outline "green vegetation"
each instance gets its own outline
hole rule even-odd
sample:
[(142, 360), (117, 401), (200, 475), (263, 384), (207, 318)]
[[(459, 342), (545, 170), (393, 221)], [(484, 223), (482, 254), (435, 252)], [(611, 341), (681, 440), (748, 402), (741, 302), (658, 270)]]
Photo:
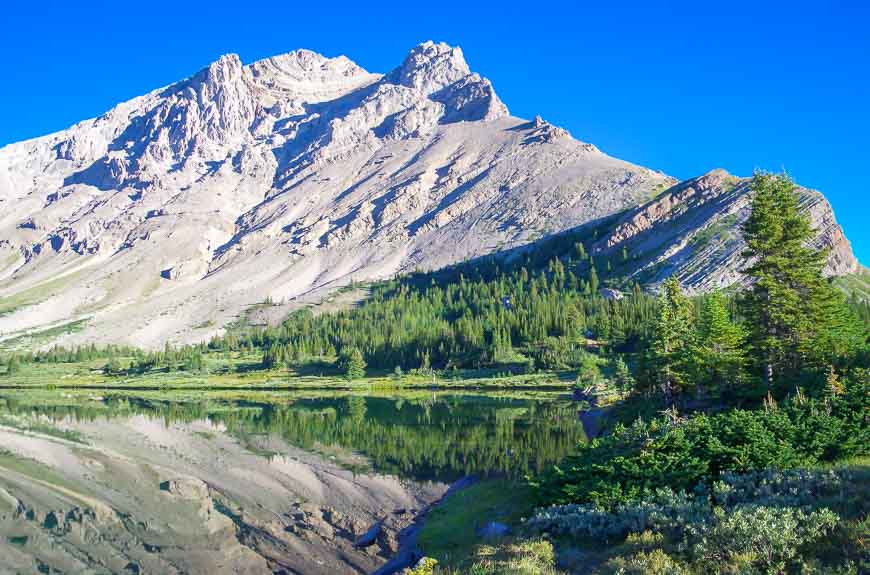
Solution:
[(606, 541), (611, 545), (610, 551), (597, 557), (600, 573), (832, 573), (859, 573), (867, 567), (866, 545), (861, 534), (866, 535), (868, 504), (865, 493), (870, 485), (870, 469), (862, 464), (837, 468), (787, 471), (768, 470), (742, 474), (726, 473), (711, 486), (688, 492), (662, 488), (651, 494), (604, 509), (594, 505), (573, 504), (549, 507), (540, 511), (525, 524), (530, 532), (570, 539), (581, 546)]
[(424, 524), (417, 537), (417, 544), (425, 555), (436, 560), (441, 568), (449, 567), (453, 568), (468, 567), (469, 559), (474, 557), (474, 548), (480, 544), (476, 533), (492, 520), (504, 524), (516, 524), (534, 510), (534, 493), (530, 486), (522, 482), (496, 479), (475, 483), (448, 496), (445, 502), (435, 507), (426, 517)]
[(719, 238), (723, 240), (731, 238), (737, 219), (736, 214), (728, 214), (707, 227), (699, 231), (690, 241), (693, 246), (697, 249), (703, 248), (711, 243), (714, 239)]
[[(438, 563), (419, 566), (420, 572), (555, 573), (554, 552), (577, 547), (597, 573), (858, 573), (866, 570), (867, 476), (864, 464), (828, 473), (822, 469), (868, 455), (868, 382), (870, 378), (870, 305), (861, 293), (863, 279), (827, 280), (822, 275), (825, 254), (809, 248), (810, 223), (799, 211), (794, 184), (785, 176), (758, 173), (752, 181), (753, 211), (744, 228), (752, 287), (744, 291), (687, 297), (676, 278), (666, 280), (655, 297), (621, 275), (636, 255), (625, 250), (607, 259), (586, 249), (610, 220), (541, 241), (501, 258), (482, 258), (437, 272), (415, 274), (371, 286), (368, 297), (352, 308), (297, 311), (276, 327), (238, 326), (207, 344), (149, 352), (119, 347), (62, 349), (6, 356), (3, 363), (4, 383), (19, 385), (94, 385), (114, 391), (133, 386), (169, 390), (313, 387), (396, 390), (403, 388), (487, 386), (507, 392), (572, 386), (603, 421), (604, 434), (587, 445), (576, 417), (577, 403), (523, 401), (504, 396), (469, 402), (432, 396), (299, 398), (290, 405), (237, 404), (117, 400), (117, 410), (150, 410), (168, 418), (205, 417), (222, 425), (255, 453), (273, 455), (259, 437), (275, 435), (318, 453), (365, 453), (374, 469), (416, 479), (455, 479), (468, 474), (500, 475), (455, 495), (431, 514), (419, 543)], [(474, 533), (484, 520), (505, 521), (515, 533), (485, 546)], [(524, 525), (519, 516), (531, 512), (530, 502), (549, 507)], [(621, 290), (623, 298), (604, 298), (598, 290), (603, 286)]]
[(752, 212), (744, 227), (748, 256), (755, 259), (747, 272), (756, 281), (747, 293), (743, 308), (748, 323), (756, 367), (768, 389), (792, 381), (808, 368), (828, 363), (852, 350), (862, 335), (856, 328), (857, 323), (848, 313), (841, 294), (821, 275), (827, 255), (806, 245), (814, 237), (809, 219), (798, 210), (798, 197), (793, 183), (788, 177), (759, 173), (753, 179), (752, 187), (754, 195)]
[(858, 272), (844, 276), (835, 278), (833, 283), (837, 287), (851, 300), (865, 303), (870, 302), (870, 269), (861, 267)]
[(848, 382), (844, 395), (821, 399), (794, 398), (778, 406), (772, 405), (763, 410), (734, 409), (711, 415), (701, 414), (683, 418), (673, 412), (648, 422), (639, 419), (629, 427), (618, 426), (613, 432), (580, 447), (579, 454), (569, 457), (538, 482), (539, 494), (544, 501), (563, 503), (591, 503), (606, 508), (655, 493), (660, 488), (688, 491), (715, 482), (723, 473), (767, 469), (792, 469), (837, 461), (866, 453), (870, 444), (870, 431), (866, 419), (870, 406), (868, 381), (865, 373)]
[(659, 316), (655, 326), (654, 336), (650, 348), (652, 378), (669, 401), (676, 392), (688, 387), (692, 370), (695, 368), (693, 353), (696, 334), (694, 313), (690, 301), (682, 294), (678, 280), (670, 277), (664, 284), (659, 307)]
[(13, 350), (30, 347), (31, 348), (46, 344), (60, 336), (75, 333), (84, 329), (90, 318), (83, 318), (85, 319), (76, 320), (49, 328), (37, 331), (32, 331), (13, 337), (3, 340), (0, 344), (0, 349)]
[(812, 235), (807, 218), (798, 212), (794, 186), (787, 177), (758, 173), (753, 180), (753, 212), (745, 226), (753, 288), (729, 302), (718, 293), (701, 300), (698, 315), (675, 281), (665, 282), (654, 330), (639, 370), (637, 392), (668, 409), (655, 418), (637, 418), (629, 427), (617, 423), (609, 433), (587, 445), (533, 482), (542, 503), (556, 505), (539, 512), (527, 525), (531, 532), (558, 537), (563, 545), (580, 545), (606, 540), (611, 548), (599, 554), (598, 573), (859, 573), (867, 570), (868, 470), (864, 464), (833, 471), (818, 468), (870, 454), (868, 328), (861, 306), (847, 300), (822, 275), (824, 255), (805, 246)]
[(17, 293), (13, 296), (0, 299), (0, 316), (7, 315), (29, 306), (33, 305), (62, 293), (65, 286), (79, 277), (86, 272), (83, 270), (50, 280), (36, 285)]
[(344, 348), (339, 355), (337, 363), (337, 367), (345, 376), (348, 380), (359, 379), (365, 377), (365, 373), (366, 363), (361, 352), (355, 347)]

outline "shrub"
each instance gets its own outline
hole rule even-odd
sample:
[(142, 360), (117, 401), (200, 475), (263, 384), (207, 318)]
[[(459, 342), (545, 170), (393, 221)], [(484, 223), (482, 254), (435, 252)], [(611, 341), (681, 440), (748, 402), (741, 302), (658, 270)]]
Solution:
[(712, 487), (701, 483), (692, 494), (662, 489), (647, 497), (617, 504), (607, 510), (591, 504), (556, 505), (539, 511), (524, 523), (530, 532), (586, 542), (616, 544), (619, 556), (607, 562), (608, 573), (796, 573), (861, 572), (848, 570), (866, 556), (867, 511), (866, 496), (868, 472), (859, 466), (850, 468), (782, 471), (766, 470), (743, 474), (725, 473)]
[(710, 485), (724, 474), (771, 468), (786, 469), (811, 466), (867, 453), (870, 448), (870, 431), (867, 419), (868, 399), (865, 391), (827, 400), (802, 399), (786, 402), (782, 408), (763, 411), (732, 410), (716, 415), (698, 415), (690, 418), (662, 417), (646, 422), (639, 420), (629, 427), (617, 426), (611, 434), (580, 447), (580, 452), (566, 460), (534, 483), (544, 503), (592, 503), (605, 508), (653, 494), (659, 488), (666, 487), (676, 491), (690, 491), (700, 484)]
[(103, 368), (103, 372), (108, 375), (121, 375), (124, 371), (123, 367), (118, 359), (113, 357), (105, 364)]
[(788, 564), (798, 556), (799, 547), (822, 538), (833, 529), (839, 519), (836, 514), (826, 509), (807, 514), (798, 509), (755, 506), (746, 506), (726, 511), (719, 507), (714, 510), (712, 520), (687, 526), (684, 545), (688, 552), (699, 564), (715, 570), (718, 565), (738, 561), (761, 569), (765, 573), (774, 574), (783, 572)]
[(621, 540), (631, 533), (640, 533), (646, 531), (680, 536), (686, 524), (696, 521), (706, 521), (711, 512), (708, 499), (662, 489), (648, 499), (633, 501), (618, 505), (610, 511), (588, 504), (568, 504), (541, 510), (526, 522), (527, 527), (535, 532), (544, 532), (581, 539), (612, 541)]
[(556, 575), (554, 550), (551, 542), (541, 539), (532, 539), (510, 543), (496, 547), (486, 545), (479, 547), (476, 554), (477, 559), (470, 568), (462, 571), (463, 575)]
[[(688, 525), (710, 523), (716, 509), (732, 510), (747, 507), (793, 508), (811, 512), (826, 506), (842, 509), (854, 506), (851, 501), (853, 495), (862, 493), (866, 487), (866, 479), (847, 469), (829, 469), (825, 470), (793, 470), (787, 471), (767, 470), (743, 474), (727, 473), (711, 487), (701, 485), (691, 494), (661, 488), (648, 497), (617, 504), (607, 510), (592, 504), (574, 504), (558, 505), (540, 510), (525, 523), (532, 531), (582, 539), (611, 541), (623, 538), (632, 533), (650, 532), (663, 534), (673, 539), (682, 539)], [(859, 515), (865, 511), (857, 507), (851, 511)]]
[(435, 571), (438, 562), (435, 559), (427, 557), (423, 557), (412, 567), (403, 570), (401, 575), (433, 575)]
[(627, 558), (618, 557), (608, 562), (605, 568), (607, 574), (618, 575), (684, 575), (688, 573), (679, 563), (659, 548), (648, 552), (642, 551)]
[(17, 356), (13, 355), (9, 357), (9, 358), (6, 364), (6, 375), (11, 376), (17, 374), (20, 370), (20, 361)]

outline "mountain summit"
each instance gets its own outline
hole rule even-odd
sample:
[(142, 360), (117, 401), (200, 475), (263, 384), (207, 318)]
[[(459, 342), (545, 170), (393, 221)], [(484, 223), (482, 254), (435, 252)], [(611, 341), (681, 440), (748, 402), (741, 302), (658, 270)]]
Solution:
[[(622, 213), (618, 226), (592, 248), (600, 254), (624, 244), (648, 248), (638, 265), (638, 277), (654, 283), (665, 273), (678, 272), (691, 289), (740, 282), (738, 221), (746, 215), (746, 182), (732, 177), (698, 179), (682, 184), (663, 174), (613, 158), (537, 117), (533, 122), (512, 117), (488, 80), (471, 71), (460, 48), (428, 42), (415, 47), (398, 67), (384, 75), (370, 73), (343, 56), (331, 59), (303, 49), (244, 65), (236, 54), (225, 55), (189, 78), (121, 104), (101, 116), (57, 133), (0, 148), (0, 337), (9, 338), (40, 329), (82, 330), (64, 337), (78, 341), (125, 342), (146, 346), (206, 339), (251, 306), (268, 299), (292, 307), (350, 282), (383, 278), (414, 269), (430, 269), (529, 242), (537, 238)], [(852, 272), (858, 265), (824, 198), (806, 191), (821, 243), (833, 247), (829, 273)], [(704, 253), (694, 248), (690, 239), (715, 225), (720, 233)]]

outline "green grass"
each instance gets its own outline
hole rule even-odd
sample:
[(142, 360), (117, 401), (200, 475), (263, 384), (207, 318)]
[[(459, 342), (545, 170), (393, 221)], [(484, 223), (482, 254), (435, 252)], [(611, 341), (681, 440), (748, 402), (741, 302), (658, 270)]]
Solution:
[(521, 519), (530, 514), (534, 506), (532, 489), (524, 483), (498, 479), (481, 481), (451, 494), (429, 512), (418, 535), (417, 541), (420, 548), (426, 556), (436, 559), (441, 566), (462, 567), (475, 556), (475, 548), (483, 542), (476, 531), (493, 520), (516, 528)]
[[(498, 368), (437, 373), (433, 379), (432, 374), (404, 374), (399, 378), (386, 371), (371, 371), (367, 377), (350, 381), (335, 372), (329, 364), (321, 368), (303, 367), (291, 370), (281, 369), (265, 370), (260, 367), (261, 357), (259, 353), (209, 353), (204, 356), (205, 370), (201, 372), (171, 371), (161, 368), (138, 374), (112, 376), (101, 373), (108, 360), (104, 359), (74, 363), (40, 363), (22, 364), (19, 372), (9, 377), (0, 366), (0, 387), (47, 388), (74, 388), (84, 386), (118, 390), (131, 387), (158, 390), (228, 388), (255, 390), (263, 388), (294, 389), (395, 390), (419, 388), (473, 388), (482, 390), (525, 389), (532, 390), (541, 386), (569, 389), (575, 380), (573, 372), (549, 372), (521, 375), (512, 375), (500, 372)], [(133, 357), (119, 357), (121, 366), (127, 366), (133, 361)]]
[(428, 571), (423, 568), (412, 571), (410, 575), (426, 575), (430, 573), (438, 575), (556, 575), (562, 572), (555, 569), (555, 556), (552, 542), (538, 538), (523, 540), (511, 540), (494, 546), (484, 544), (475, 548), (473, 557), (469, 562), (469, 567), (455, 568), (436, 565), (434, 570)]

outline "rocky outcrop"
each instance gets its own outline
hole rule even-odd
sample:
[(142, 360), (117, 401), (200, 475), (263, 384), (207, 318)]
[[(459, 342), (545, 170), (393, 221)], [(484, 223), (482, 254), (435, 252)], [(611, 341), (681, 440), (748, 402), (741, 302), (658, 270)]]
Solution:
[[(672, 275), (676, 275), (690, 292), (701, 292), (747, 282), (742, 272), (749, 264), (742, 254), (746, 247), (740, 229), (750, 213), (751, 193), (748, 179), (735, 177), (722, 170), (714, 170), (705, 175), (679, 184), (665, 191), (651, 201), (629, 210), (618, 219), (609, 231), (592, 245), (592, 254), (620, 259), (623, 252), (630, 257), (627, 267), (635, 279), (645, 284), (655, 284)], [(860, 268), (828, 202), (816, 191), (800, 188), (801, 207), (809, 216), (816, 235), (813, 245), (828, 252), (827, 275), (844, 275), (857, 272)]]

